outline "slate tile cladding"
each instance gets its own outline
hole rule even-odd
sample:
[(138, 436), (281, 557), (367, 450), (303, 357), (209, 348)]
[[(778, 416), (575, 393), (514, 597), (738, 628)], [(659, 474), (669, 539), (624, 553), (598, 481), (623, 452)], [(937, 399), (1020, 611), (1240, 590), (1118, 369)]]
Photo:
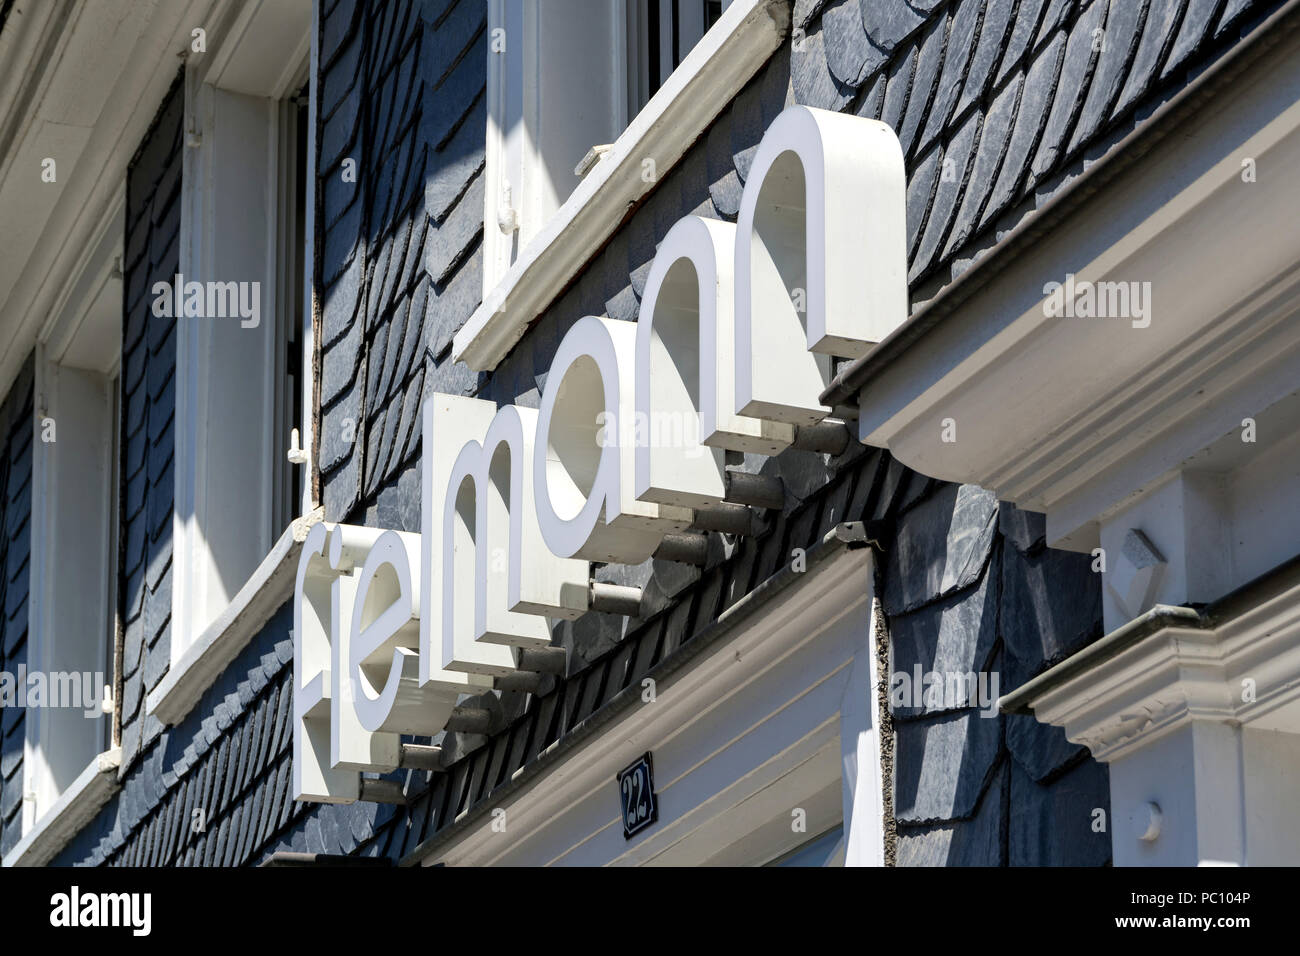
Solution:
[(909, 3), (904, 0), (796, 0), (793, 20), (805, 36), (791, 55), (791, 83), (795, 101), (883, 120), (898, 132), (908, 165), (909, 276), (915, 302), (927, 299), (1034, 208), (1115, 145), (1120, 138), (1280, 3), (1237, 0), (960, 0)]
[[(973, 486), (942, 485), (902, 515), (883, 561), (883, 601), (892, 650), (891, 673), (997, 674), (1002, 694), (1089, 643), (1102, 633), (1100, 584), (1090, 569), (1090, 556), (1047, 549), (1043, 516), (1020, 510)], [(986, 716), (979, 706), (909, 701), (913, 706), (890, 706), (894, 735), (894, 808), (897, 865), (1104, 865), (1110, 861), (1110, 829), (1093, 830), (1097, 810), (1109, 814), (1107, 770), (1055, 728), (1021, 716)]]
[[(452, 316), (461, 322), (480, 301), (486, 68), (486, 4), (472, 0), (448, 3), (413, 0), (341, 0), (323, 5), (320, 42), (319, 219), (318, 281), (322, 300), (319, 454), (323, 502), (327, 519), (360, 518), (409, 531), (418, 530), (419, 408), (431, 384), (429, 356), (445, 352)], [(355, 163), (355, 182), (346, 172)]]
[(175, 319), (152, 315), (152, 286), (159, 281), (170, 281), (179, 270), (182, 146), (184, 98), (182, 78), (178, 76), (128, 169), (127, 181), (121, 393), (119, 610), (123, 629), (121, 704), (122, 775), (145, 754), (164, 729), (159, 721), (144, 712), (144, 700), (164, 676), (170, 664), (174, 431), (176, 359)]
[[(28, 602), (32, 464), (34, 428), (34, 361), (29, 357), (0, 405), (0, 612), (0, 671), (15, 673), (27, 660)], [(25, 710), (15, 707), (0, 708), (0, 854), (7, 853), (22, 837), (23, 751), (25, 736)]]
[[(275, 845), (304, 820), (309, 808), (290, 799), (292, 740), (292, 602), (284, 605), (206, 693), (185, 721), (162, 732), (122, 781), (122, 789), (55, 859), (54, 865), (235, 866), (259, 860), (267, 846)], [(374, 805), (358, 805), (357, 813), (373, 818), (379, 812)]]

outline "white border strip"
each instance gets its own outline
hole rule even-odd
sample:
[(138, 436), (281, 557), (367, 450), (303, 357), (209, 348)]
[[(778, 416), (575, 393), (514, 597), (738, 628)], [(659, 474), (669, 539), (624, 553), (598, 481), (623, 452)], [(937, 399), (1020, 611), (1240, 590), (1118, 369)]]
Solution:
[[(504, 358), (541, 311), (552, 302), (620, 226), (628, 209), (648, 194), (787, 37), (790, 25), (790, 4), (784, 0), (735, 0), (581, 183), (527, 247), (454, 338), (452, 357), (476, 371), (490, 371)], [(649, 183), (642, 179), (642, 160), (653, 157), (658, 175)]]

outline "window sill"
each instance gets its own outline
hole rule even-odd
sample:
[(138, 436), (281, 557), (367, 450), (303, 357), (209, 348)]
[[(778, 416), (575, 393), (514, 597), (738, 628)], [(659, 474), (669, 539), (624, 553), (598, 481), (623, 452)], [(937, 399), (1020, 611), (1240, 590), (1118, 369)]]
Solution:
[(47, 865), (99, 811), (119, 788), (117, 773), (121, 756), (121, 748), (114, 748), (97, 756), (59, 798), (3, 859), (3, 867)]
[(208, 688), (224, 671), (262, 626), (293, 594), (299, 551), (309, 529), (324, 517), (320, 508), (308, 516), (295, 520), (284, 532), (228, 606), (173, 663), (167, 674), (146, 700), (147, 711), (170, 727), (185, 718)]
[[(790, 6), (786, 0), (735, 0), (579, 185), (555, 215), (528, 244), (514, 264), (453, 339), (453, 357), (476, 371), (490, 371), (503, 359), (542, 310), (554, 300), (621, 224), (628, 209), (647, 194), (768, 59), (790, 32)], [(653, 156), (660, 176), (647, 183), (642, 177), (642, 160)]]

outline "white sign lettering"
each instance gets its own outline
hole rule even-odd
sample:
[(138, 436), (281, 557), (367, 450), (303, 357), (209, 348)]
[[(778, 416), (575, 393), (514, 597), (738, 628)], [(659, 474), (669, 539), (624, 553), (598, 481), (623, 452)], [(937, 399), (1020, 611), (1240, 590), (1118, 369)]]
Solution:
[(422, 522), (420, 535), (341, 525), (315, 525), (302, 547), (295, 592), (294, 794), (300, 800), (347, 803), (360, 797), (360, 773), (397, 768), (401, 734), (437, 734), (461, 694), (481, 693), (517, 669), (521, 649), (550, 646), (550, 619), (575, 619), (589, 608), (590, 562), (641, 564), (669, 533), (692, 527), (695, 511), (723, 500), (725, 449), (775, 455), (794, 441), (796, 427), (818, 422), (831, 412), (818, 399), (829, 380), (832, 357), (861, 357), (907, 316), (905, 182), (902, 150), (888, 125), (797, 105), (784, 111), (763, 137), (746, 180), (737, 225), (687, 215), (667, 232), (651, 266), (637, 324), (588, 315), (577, 320), (557, 347), (538, 411), (452, 395), (432, 394), (423, 409)]

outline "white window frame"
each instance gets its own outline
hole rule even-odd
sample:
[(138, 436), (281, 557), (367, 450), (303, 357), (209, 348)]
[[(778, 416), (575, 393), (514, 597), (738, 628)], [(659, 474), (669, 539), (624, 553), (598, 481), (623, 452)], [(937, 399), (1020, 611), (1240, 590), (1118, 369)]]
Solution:
[[(488, 110), (485, 169), (483, 301), (453, 340), (452, 358), (477, 371), (490, 371), (500, 362), (538, 314), (565, 289), (620, 226), (628, 210), (645, 197), (709, 125), (788, 37), (791, 12), (788, 0), (731, 0), (723, 13), (641, 111), (628, 120), (612, 143), (591, 142), (592, 147), (600, 146), (599, 161), (582, 163), (584, 174), (557, 210), (534, 216), (536, 227), (520, 219), (521, 237), (505, 239), (500, 227), (503, 171), (507, 167), (500, 130), (506, 122), (501, 91), (507, 65), (491, 52), (494, 20), (489, 18)], [(622, 35), (606, 49), (624, 51), (624, 67), (611, 83), (627, 112), (625, 43)], [(655, 160), (655, 177), (646, 176), (646, 158)], [(507, 55), (512, 48), (507, 34)]]
[[(103, 675), (100, 691), (111, 708), (116, 681), (114, 652), (118, 626), (117, 578), (120, 429), (119, 383), (122, 333), (124, 198), (120, 190), (99, 222), (84, 263), (39, 333), (35, 353), (35, 393), (28, 619), (28, 673), (76, 672)], [(88, 766), (100, 765), (115, 746), (112, 709), (89, 719), (84, 740), (70, 740), (87, 719), (77, 710), (29, 707), (25, 719), (22, 832), (29, 835), (78, 786)], [(44, 441), (44, 420), (53, 421), (54, 441)]]
[[(649, 100), (651, 70), (664, 79), (673, 71), (671, 49), (660, 49), (660, 64), (649, 64), (647, 3), (635, 0), (488, 0), (488, 111), (485, 168), (484, 294), (499, 282), (522, 251), (567, 200), (582, 179)], [(677, 0), (698, 15), (682, 16), (686, 44), (690, 49), (704, 36), (703, 0)], [(674, 0), (661, 0), (659, 31), (671, 33)], [(563, 9), (562, 4), (579, 5), (580, 12)], [(721, 0), (724, 12), (731, 0)]]
[[(315, 48), (315, 5), (303, 0), (264, 0), (235, 9), (219, 29), (209, 32), (209, 53), (191, 58), (186, 78), (185, 152), (182, 182), (181, 271), (186, 280), (260, 281), (262, 322), (257, 329), (240, 330), (238, 319), (178, 319), (173, 609), (171, 645), (172, 668), (182, 667), (201, 634), (224, 613), (282, 535), (275, 522), (283, 464), (290, 450), (279, 426), (279, 402), (286, 401), (278, 331), (284, 303), (282, 271), (296, 253), (286, 232), (292, 207), (292, 179), (283, 174), (295, 157), (293, 94), (310, 79)], [(302, 399), (299, 448), (310, 448), (313, 336), (310, 269), (306, 267), (299, 325)], [(306, 263), (311, 263), (312, 190), (307, 188)], [(310, 473), (303, 476), (302, 514), (313, 509)], [(308, 181), (313, 175), (314, 132), (308, 131)], [(224, 410), (242, 401), (247, 416), (222, 415)], [(237, 378), (227, 374), (234, 364), (241, 368)], [(307, 121), (314, 128), (314, 102)]]
[[(626, 127), (628, 116), (626, 18), (627, 0), (544, 0), (488, 0), (487, 132), (485, 162), (484, 290), (492, 288), (524, 248), (561, 206), (581, 180), (575, 170), (589, 147), (612, 141)], [(582, 14), (555, 9), (561, 3), (581, 5)], [(609, 86), (588, 82), (591, 75), (613, 78)], [(575, 56), (581, 56), (585, 68), (575, 70)], [(604, 65), (590, 62), (597, 55), (608, 59)]]

